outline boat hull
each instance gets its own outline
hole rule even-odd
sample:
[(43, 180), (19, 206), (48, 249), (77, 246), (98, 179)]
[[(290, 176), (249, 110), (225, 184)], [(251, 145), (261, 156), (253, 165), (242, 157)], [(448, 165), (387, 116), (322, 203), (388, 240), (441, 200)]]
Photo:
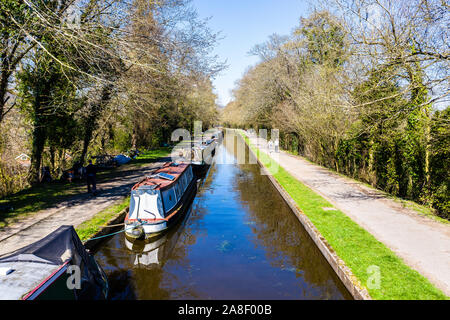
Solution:
[(194, 174), (197, 179), (202, 179), (205, 177), (207, 172), (210, 167), (210, 165), (206, 164), (202, 164), (204, 165), (193, 165), (193, 170)]

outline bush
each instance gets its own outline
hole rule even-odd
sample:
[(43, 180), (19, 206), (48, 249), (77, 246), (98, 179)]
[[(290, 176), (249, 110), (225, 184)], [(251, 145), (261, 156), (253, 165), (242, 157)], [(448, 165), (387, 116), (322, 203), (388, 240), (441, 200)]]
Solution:
[(8, 164), (1, 160), (0, 161), (0, 197), (4, 197), (13, 193), (15, 193), (29, 186), (27, 179), (27, 172), (26, 168), (20, 165), (16, 164)]

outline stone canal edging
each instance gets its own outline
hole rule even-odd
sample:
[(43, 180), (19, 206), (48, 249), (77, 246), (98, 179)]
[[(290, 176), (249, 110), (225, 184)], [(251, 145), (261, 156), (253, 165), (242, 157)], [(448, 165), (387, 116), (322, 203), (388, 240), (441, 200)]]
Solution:
[(124, 219), (127, 213), (128, 213), (129, 207), (127, 207), (121, 211), (114, 217), (108, 221), (102, 229), (95, 233), (96, 234), (91, 235), (89, 239), (83, 242), (84, 245), (86, 249), (91, 250), (95, 250), (100, 243), (106, 239), (104, 238), (98, 238), (101, 237), (106, 236), (111, 233), (118, 229), (118, 227), (114, 227), (112, 226), (124, 224), (123, 223)]
[(269, 172), (262, 162), (259, 159), (251, 147), (239, 133), (239, 135), (249, 147), (250, 151), (257, 160), (259, 166), (265, 170), (269, 179), (302, 224), (329, 264), (355, 300), (372, 300), (367, 290), (361, 285), (359, 281), (349, 268), (347, 267), (345, 263), (335, 252), (324, 237), (320, 233), (307, 216), (305, 215), (292, 198)]

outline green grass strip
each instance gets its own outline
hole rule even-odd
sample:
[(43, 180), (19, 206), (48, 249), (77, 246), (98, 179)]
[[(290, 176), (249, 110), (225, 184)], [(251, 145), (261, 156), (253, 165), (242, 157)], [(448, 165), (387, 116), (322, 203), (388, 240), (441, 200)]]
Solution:
[[(293, 199), (304, 213), (311, 221), (335, 251), (338, 256), (343, 260), (353, 273), (366, 288), (373, 299), (382, 300), (441, 300), (449, 298), (442, 291), (438, 289), (419, 273), (408, 266), (393, 252), (364, 229), (339, 210), (333, 211), (327, 211), (322, 208), (333, 207), (330, 203), (292, 176), (265, 153), (254, 147), (245, 134), (241, 130), (239, 132), (261, 161), (269, 170), (280, 184)], [(368, 288), (367, 284), (370, 276), (374, 274), (367, 270), (373, 266), (378, 266), (381, 278), (379, 289)], [(278, 171), (270, 170), (278, 166)]]
[(105, 209), (98, 213), (93, 217), (91, 219), (84, 222), (76, 228), (76, 232), (82, 241), (86, 241), (99, 231), (100, 231), (105, 224), (109, 221), (114, 218), (129, 205), (130, 197), (127, 197), (122, 201)]
[(163, 158), (170, 156), (172, 149), (171, 147), (161, 147), (156, 149), (147, 151), (143, 151), (138, 157), (131, 162), (131, 164), (144, 165), (148, 164), (150, 162)]

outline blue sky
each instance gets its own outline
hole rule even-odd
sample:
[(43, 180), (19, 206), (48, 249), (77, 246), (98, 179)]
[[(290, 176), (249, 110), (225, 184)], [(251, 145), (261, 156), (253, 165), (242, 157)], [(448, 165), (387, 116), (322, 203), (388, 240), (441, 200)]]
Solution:
[(249, 66), (253, 65), (258, 61), (257, 57), (248, 56), (248, 53), (253, 46), (266, 41), (270, 35), (276, 33), (282, 35), (289, 34), (298, 24), (301, 16), (306, 17), (308, 6), (306, 0), (195, 0), (191, 1), (201, 19), (210, 17), (209, 26), (214, 32), (220, 32), (223, 38), (215, 50), (221, 60), (226, 60), (229, 67), (218, 76), (214, 82), (216, 92), (219, 96), (218, 103), (225, 106), (231, 99), (231, 91), (235, 86), (235, 82), (240, 79)]

